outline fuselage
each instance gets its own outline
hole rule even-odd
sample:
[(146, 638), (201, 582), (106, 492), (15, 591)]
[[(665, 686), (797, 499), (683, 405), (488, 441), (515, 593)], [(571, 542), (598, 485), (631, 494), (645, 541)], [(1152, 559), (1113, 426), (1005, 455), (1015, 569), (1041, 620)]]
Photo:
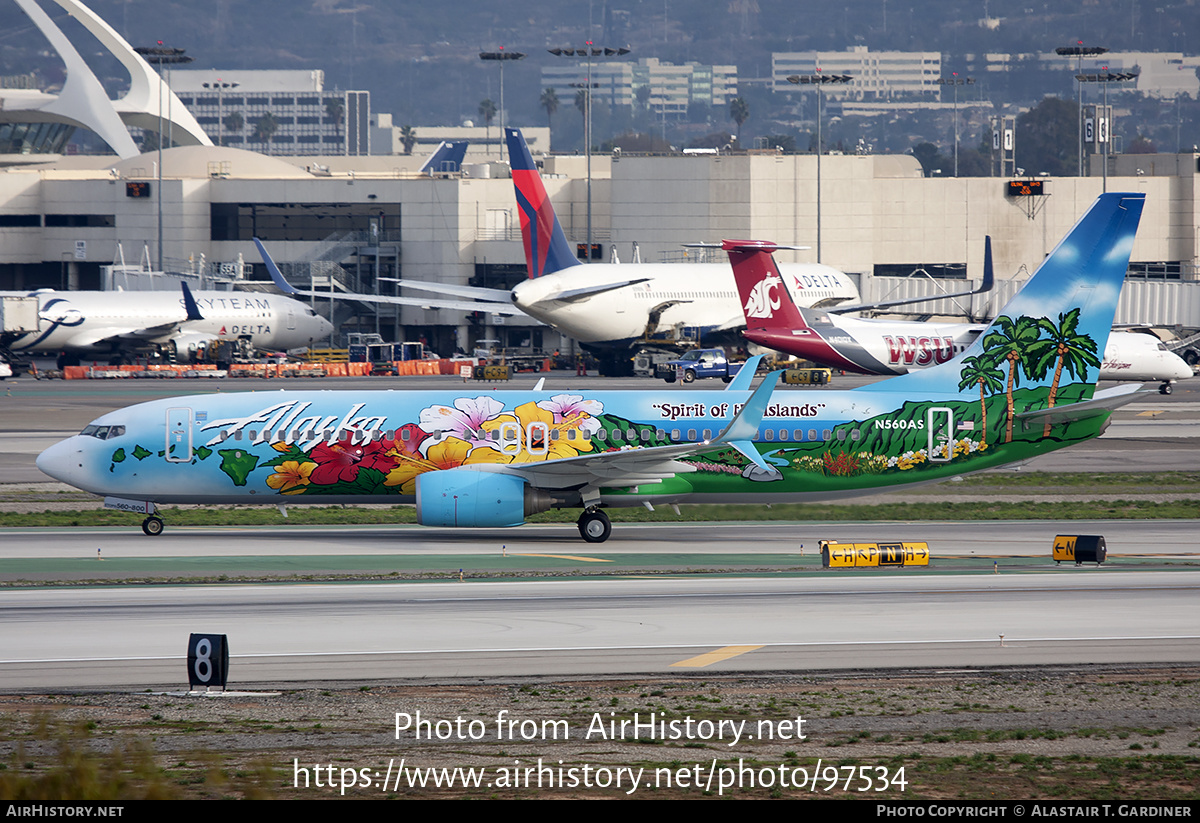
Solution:
[[(448, 470), (514, 474), (555, 494), (567, 493), (574, 480), (537, 472), (555, 462), (632, 449), (709, 441), (722, 431), (749, 397), (745, 391), (681, 391), (667, 389), (635, 392), (267, 392), (201, 395), (148, 402), (100, 416), (80, 434), (54, 445), (38, 458), (38, 467), (54, 478), (102, 496), (157, 503), (263, 503), (415, 502), (419, 476)], [(775, 391), (752, 443), (771, 469), (765, 472), (730, 447), (714, 447), (677, 460), (667, 480), (641, 483), (619, 472), (600, 484), (605, 505), (636, 505), (645, 502), (799, 502), (838, 498), (916, 482), (929, 482), (1027, 457), (1099, 434), (1101, 419), (1070, 422), (1049, 441), (1036, 432), (1020, 431), (1007, 443), (1002, 434), (1004, 395), (988, 400), (986, 414), (978, 394), (969, 390), (914, 398), (892, 391)]]
[(256, 348), (282, 350), (306, 346), (328, 336), (331, 324), (303, 303), (282, 296), (249, 292), (201, 291), (193, 293), (203, 319), (189, 321), (181, 293), (173, 291), (135, 292), (75, 292), (39, 291), (39, 332), (23, 334), (10, 344), (12, 351), (103, 353), (177, 341), (182, 352), (214, 339), (248, 338)]
[[(730, 267), (726, 264), (584, 264), (520, 283), (511, 290), (514, 304), (535, 318), (586, 344), (624, 347), (637, 340), (683, 328), (699, 330), (700, 334), (736, 329), (744, 325), (742, 310)], [(822, 264), (782, 264), (781, 269), (798, 301), (803, 306), (831, 305), (858, 299), (858, 290), (845, 274)], [(572, 298), (571, 293), (607, 285), (615, 287)]]
[[(968, 348), (984, 329), (984, 325), (865, 319), (807, 312), (808, 328), (790, 330), (758, 329), (746, 332), (745, 337), (758, 345), (848, 371), (865, 374), (894, 375), (923, 369), (947, 362)], [(1181, 358), (1168, 350), (1157, 339), (1145, 334), (1114, 331), (1108, 338), (1098, 380), (1174, 380), (1191, 377), (1192, 371)]]

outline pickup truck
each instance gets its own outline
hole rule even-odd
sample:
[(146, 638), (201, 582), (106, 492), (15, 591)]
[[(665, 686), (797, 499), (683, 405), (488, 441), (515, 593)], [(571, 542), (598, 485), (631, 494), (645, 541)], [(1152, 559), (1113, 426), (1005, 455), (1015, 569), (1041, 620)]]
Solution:
[(738, 363), (730, 363), (722, 349), (700, 349), (689, 351), (680, 358), (656, 365), (656, 377), (661, 377), (668, 383), (676, 382), (677, 374), (683, 383), (693, 383), (696, 379), (720, 377), (726, 383), (730, 382), (744, 364)]

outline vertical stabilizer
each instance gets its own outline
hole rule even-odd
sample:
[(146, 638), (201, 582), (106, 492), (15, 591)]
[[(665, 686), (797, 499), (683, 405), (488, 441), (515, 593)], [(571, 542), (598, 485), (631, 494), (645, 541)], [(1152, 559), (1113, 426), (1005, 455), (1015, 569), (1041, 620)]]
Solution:
[(575, 258), (547, 195), (536, 166), (520, 131), (515, 129), (505, 129), (514, 186), (520, 214), (520, 220), (529, 278), (533, 279), (581, 264)]
[(975, 383), (963, 376), (968, 372), (1003, 382), (1009, 395), (1017, 388), (1048, 389), (1050, 407), (1068, 383), (1076, 386), (1079, 401), (1092, 397), (1146, 196), (1141, 193), (1107, 193), (1100, 196), (1019, 291), (966, 351), (947, 363), (876, 384), (871, 389), (910, 392), (975, 392)]

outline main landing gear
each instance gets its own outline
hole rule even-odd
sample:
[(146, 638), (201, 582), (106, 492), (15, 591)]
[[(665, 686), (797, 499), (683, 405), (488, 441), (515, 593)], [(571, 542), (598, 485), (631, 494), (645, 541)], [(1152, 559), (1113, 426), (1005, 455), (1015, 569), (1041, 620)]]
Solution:
[(601, 543), (607, 540), (612, 530), (611, 522), (606, 514), (598, 508), (584, 510), (577, 522), (580, 535), (584, 541), (591, 543)]
[(164, 523), (163, 519), (157, 516), (151, 516), (142, 521), (142, 531), (148, 536), (158, 536), (164, 531)]

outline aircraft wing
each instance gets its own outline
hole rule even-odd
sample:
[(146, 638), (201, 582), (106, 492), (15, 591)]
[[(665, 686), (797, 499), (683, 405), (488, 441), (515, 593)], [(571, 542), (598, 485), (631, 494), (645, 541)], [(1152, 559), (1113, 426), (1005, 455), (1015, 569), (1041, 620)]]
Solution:
[(506, 303), (511, 302), (511, 293), (507, 290), (455, 285), (404, 279), (400, 283), (401, 288), (405, 288), (470, 297), (487, 301), (493, 301)]
[[(523, 311), (511, 304), (508, 293), (503, 291), (505, 302), (473, 302), (435, 298), (424, 298), (352, 293), (347, 292), (309, 291), (296, 289), (288, 283), (259, 239), (253, 239), (276, 286), (286, 295), (312, 297), (327, 299), (352, 300), (362, 302), (412, 306), (473, 312), (477, 311), (514, 316), (526, 316)], [(449, 287), (460, 290), (472, 287)], [(433, 284), (422, 284), (428, 286)]]
[(927, 302), (940, 299), (968, 296), (989, 292), (994, 288), (994, 273), (992, 261), (991, 244), (991, 236), (985, 236), (985, 253), (983, 277), (979, 288), (963, 292), (947, 293), (866, 304), (840, 305), (833, 307), (824, 307), (825, 311), (836, 314), (859, 311), (877, 310), (883, 308)]
[(735, 448), (762, 469), (771, 471), (752, 444), (752, 439), (760, 424), (780, 374), (774, 371), (765, 378), (726, 428), (715, 439), (708, 441), (681, 443), (648, 448), (632, 448), (518, 466), (508, 465), (487, 467), (482, 470), (519, 474), (535, 487), (547, 489), (628, 486), (659, 481), (676, 474), (695, 471), (693, 467), (677, 462), (681, 458), (709, 451), (724, 445)]
[(582, 287), (561, 292), (549, 299), (568, 302), (582, 299), (610, 291), (645, 282), (652, 278), (644, 277), (613, 283), (606, 283)]

